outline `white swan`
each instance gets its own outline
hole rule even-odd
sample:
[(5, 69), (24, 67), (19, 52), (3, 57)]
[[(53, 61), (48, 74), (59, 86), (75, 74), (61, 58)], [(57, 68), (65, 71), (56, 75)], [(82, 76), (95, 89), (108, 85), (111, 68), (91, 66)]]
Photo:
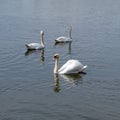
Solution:
[(81, 72), (83, 72), (83, 70), (87, 68), (87, 65), (83, 66), (85, 65), (81, 65), (83, 64), (77, 60), (72, 60), (74, 59), (70, 60), (68, 60), (58, 71), (58, 69), (59, 55), (60, 54), (55, 54), (54, 57), (55, 62), (54, 73), (57, 74), (57, 73), (62, 74), (77, 74)]
[(44, 31), (41, 31), (40, 33), (41, 39), (40, 43), (33, 43), (25, 44), (25, 46), (26, 46), (28, 50), (39, 50), (44, 48), (44, 40), (43, 39)]
[(72, 27), (70, 25), (70, 28), (68, 30), (68, 37), (64, 37), (64, 36), (59, 37), (54, 41), (57, 43), (61, 43), (72, 42), (71, 31), (72, 31)]

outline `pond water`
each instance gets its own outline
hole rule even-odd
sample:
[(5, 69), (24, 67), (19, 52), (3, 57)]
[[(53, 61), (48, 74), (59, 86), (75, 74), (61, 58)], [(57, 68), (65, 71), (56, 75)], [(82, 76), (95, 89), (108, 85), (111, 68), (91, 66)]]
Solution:
[[(58, 1), (54, 0), (1, 0), (0, 3), (0, 119), (3, 120), (64, 120), (68, 119), (71, 120), (120, 120), (120, 76), (119, 78), (120, 70), (120, 13), (119, 15), (120, 7), (120, 0), (92, 0), (94, 1), (86, 0), (62, 0)], [(86, 74), (75, 76), (68, 76), (62, 75), (54, 76), (53, 71), (54, 65), (53, 56), (56, 52), (60, 54), (60, 66), (65, 63), (68, 59), (79, 59), (84, 64), (89, 67), (85, 70)], [(44, 35), (45, 49), (40, 51), (33, 51), (29, 52), (26, 50), (25, 43), (35, 42), (39, 42), (40, 38), (40, 30), (44, 30)], [(67, 36), (67, 29), (72, 26), (72, 44), (61, 44), (55, 45), (54, 39), (60, 36)]]

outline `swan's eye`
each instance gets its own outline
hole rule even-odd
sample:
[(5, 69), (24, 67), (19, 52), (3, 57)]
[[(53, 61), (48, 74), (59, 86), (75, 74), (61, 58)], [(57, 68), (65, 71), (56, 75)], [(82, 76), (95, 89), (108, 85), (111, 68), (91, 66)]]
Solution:
[(57, 58), (57, 56), (54, 56), (54, 58)]
[(57, 55), (56, 53), (54, 56), (54, 59), (58, 59), (59, 57), (58, 53)]

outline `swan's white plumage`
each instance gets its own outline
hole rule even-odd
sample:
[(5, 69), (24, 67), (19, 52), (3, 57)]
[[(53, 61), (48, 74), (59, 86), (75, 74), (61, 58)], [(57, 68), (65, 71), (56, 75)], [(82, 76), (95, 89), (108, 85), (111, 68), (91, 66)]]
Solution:
[(59, 54), (56, 54), (54, 55), (55, 63), (54, 73), (65, 74), (77, 74), (81, 72), (86, 68), (87, 68), (87, 65), (84, 66), (82, 63), (77, 60), (72, 60), (74, 59), (70, 60), (68, 60), (58, 71), (58, 64), (59, 58)]
[(61, 43), (64, 42), (62, 43), (67, 42), (72, 42), (71, 31), (72, 31), (72, 27), (71, 26), (68, 30), (68, 37), (64, 37), (64, 36), (59, 37), (54, 41), (56, 42)]
[(25, 44), (28, 50), (37, 50), (45, 48), (44, 47), (44, 42), (43, 38), (44, 32), (42, 31), (40, 32), (41, 38), (41, 43), (33, 43)]
[(61, 74), (75, 74), (83, 71), (87, 66), (82, 65), (82, 63), (77, 60), (69, 60), (57, 71)]
[(72, 42), (72, 39), (68, 37), (66, 37), (60, 36), (62, 37), (58, 37), (55, 41), (60, 43), (63, 42), (63, 43), (66, 42)]
[(44, 48), (44, 47), (39, 44), (40, 43), (28, 43), (30, 44), (26, 44), (27, 49), (36, 50)]

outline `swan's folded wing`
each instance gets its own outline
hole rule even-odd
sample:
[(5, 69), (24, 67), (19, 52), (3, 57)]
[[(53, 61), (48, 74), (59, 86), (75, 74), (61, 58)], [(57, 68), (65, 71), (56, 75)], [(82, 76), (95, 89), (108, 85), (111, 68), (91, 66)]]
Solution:
[(82, 69), (80, 68), (84, 67), (78, 64), (74, 63), (72, 64), (68, 67), (66, 69), (64, 72), (70, 74), (74, 74), (79, 73)]
[(80, 63), (76, 60), (68, 60), (58, 71), (59, 73), (64, 74), (69, 73), (67, 74), (71, 73), (75, 73), (78, 72), (79, 68), (79, 64), (77, 63)]
[(66, 41), (67, 37), (66, 37), (60, 36), (62, 37), (59, 37), (54, 41), (58, 42), (62, 42)]
[(38, 43), (29, 43), (31, 44), (26, 44), (26, 47), (29, 49), (37, 49), (41, 48), (41, 45)]
[(80, 72), (86, 68), (88, 66), (83, 66), (82, 63), (77, 60), (69, 60), (59, 69), (59, 73), (64, 74), (75, 74)]
[(59, 72), (63, 71), (68, 65), (69, 67), (69, 61), (68, 61), (57, 71)]

